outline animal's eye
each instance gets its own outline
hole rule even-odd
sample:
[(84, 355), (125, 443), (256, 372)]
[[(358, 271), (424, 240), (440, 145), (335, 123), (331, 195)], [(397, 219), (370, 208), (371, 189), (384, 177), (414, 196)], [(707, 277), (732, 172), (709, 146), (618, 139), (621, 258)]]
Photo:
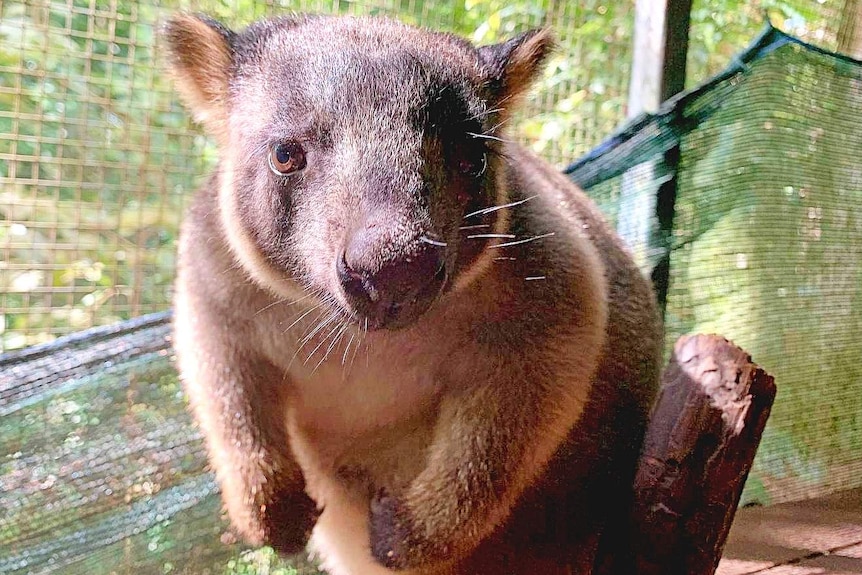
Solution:
[(477, 154), (472, 154), (469, 156), (460, 158), (457, 163), (458, 171), (469, 177), (478, 177), (484, 174), (487, 168), (487, 158), (485, 153)]
[(283, 176), (292, 174), (298, 172), (306, 167), (306, 160), (305, 153), (301, 145), (296, 142), (284, 142), (275, 145), (270, 152), (268, 163), (271, 171), (277, 175)]

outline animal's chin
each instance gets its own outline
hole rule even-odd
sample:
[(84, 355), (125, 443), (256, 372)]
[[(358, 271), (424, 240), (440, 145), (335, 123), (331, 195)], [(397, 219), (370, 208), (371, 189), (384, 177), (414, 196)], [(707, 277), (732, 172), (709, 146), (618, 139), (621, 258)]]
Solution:
[(390, 330), (394, 331), (406, 328), (421, 320), (421, 319), (441, 297), (445, 290), (447, 281), (443, 282), (437, 285), (430, 285), (415, 297), (407, 301), (391, 303), (387, 305), (371, 305), (361, 306), (351, 305), (347, 311), (359, 328), (367, 331)]

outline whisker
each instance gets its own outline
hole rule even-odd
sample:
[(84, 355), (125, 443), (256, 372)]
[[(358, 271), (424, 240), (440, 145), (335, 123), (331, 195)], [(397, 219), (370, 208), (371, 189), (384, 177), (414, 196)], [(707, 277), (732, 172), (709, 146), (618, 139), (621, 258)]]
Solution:
[[(496, 102), (497, 105), (500, 106), (515, 97), (516, 94), (509, 94), (511, 95), (505, 97), (501, 99)], [(505, 111), (506, 108), (501, 107), (501, 111)]]
[(341, 324), (341, 328), (340, 329), (333, 340), (332, 344), (328, 348), (326, 352), (326, 356), (337, 347), (347, 330), (350, 326), (351, 323), (349, 319), (345, 319)]
[(282, 298), (275, 301), (271, 303), (256, 311), (253, 315), (256, 316), (265, 311), (279, 304), (286, 302), (287, 300), (286, 298)]
[(511, 140), (506, 139), (495, 136), (488, 134), (479, 133), (471, 132), (466, 132), (466, 134), (474, 138), (480, 139), (484, 139), (502, 142), (503, 143), (511, 143)]
[[(336, 319), (339, 314), (336, 310), (330, 314), (324, 321), (319, 323), (312, 331), (305, 336), (302, 342), (304, 344), (311, 340), (318, 333)], [(322, 312), (321, 316), (324, 314)]]
[(256, 316), (261, 313), (279, 304), (285, 303), (288, 305), (294, 305), (311, 297), (315, 295), (314, 293), (307, 293), (307, 294), (299, 298), (292, 301), (288, 301), (286, 297), (273, 302), (258, 310), (254, 315)]
[(339, 332), (334, 336), (323, 357), (314, 368), (313, 372), (328, 358), (330, 354), (340, 341), (349, 326), (350, 322), (348, 321), (341, 322)]
[(311, 313), (324, 305), (322, 302), (317, 305), (307, 310), (303, 313), (285, 329), (282, 333), (286, 333), (297, 324), (300, 322)]
[(539, 195), (534, 195), (524, 199), (496, 206), (481, 209), (467, 214), (461, 219), (466, 219), (478, 215), (484, 215), (503, 209), (517, 206), (523, 204), (536, 198)]
[(520, 240), (498, 244), (495, 244), (487, 246), (487, 249), (507, 247), (517, 245), (523, 244), (545, 238), (555, 235), (554, 231), (549, 233), (540, 235)]
[(514, 257), (497, 257), (493, 259), (495, 260), (493, 261), (515, 261), (518, 259)]
[[(342, 324), (337, 324), (334, 328), (323, 337), (316, 347), (312, 350), (303, 363), (306, 364), (329, 338), (333, 334), (340, 328), (344, 328)], [(323, 363), (328, 355), (328, 351), (324, 356), (312, 371), (312, 373)], [(327, 350), (331, 352), (331, 345)]]
[[(369, 365), (369, 347), (370, 346), (366, 345), (366, 369), (368, 369)], [(367, 340), (368, 332), (368, 319), (366, 316), (365, 321), (365, 337)]]
[(317, 317), (315, 321), (319, 323), (308, 333), (304, 336), (290, 360), (287, 367), (288, 371), (302, 350), (314, 336), (318, 332), (324, 327), (330, 323), (334, 316), (334, 314), (330, 314), (328, 318), (323, 321), (319, 319), (325, 315), (326, 311), (324, 309)]
[(349, 350), (354, 339), (356, 335), (355, 333), (352, 333), (346, 345), (342, 359), (342, 366), (344, 367), (346, 363), (346, 358)]
[(485, 135), (492, 133), (508, 122), (509, 118), (506, 118), (501, 121), (494, 126), (483, 132), (482, 134)]
[(532, 281), (545, 280), (547, 276), (532, 276), (528, 277), (524, 277), (525, 281)]
[(478, 234), (468, 235), (466, 239), (494, 238), (513, 239), (518, 236), (511, 234), (500, 234), (490, 233), (488, 234)]
[(357, 339), (357, 343), (354, 349), (349, 368), (348, 369), (348, 373), (352, 372), (357, 357), (360, 349), (365, 338)]
[(480, 112), (473, 116), (468, 119), (472, 120), (477, 120), (485, 117), (497, 112), (505, 111), (505, 108), (497, 107), (498, 108), (493, 108)]
[(512, 99), (516, 94), (511, 94), (503, 98), (496, 102), (497, 107), (477, 113), (472, 119), (478, 119), (482, 117), (487, 116), (493, 113), (502, 112), (506, 111), (506, 108), (502, 105)]
[(429, 238), (426, 236), (419, 236), (419, 240), (430, 245), (441, 247), (446, 247), (448, 244), (445, 242)]
[(488, 228), (492, 226), (489, 224), (478, 224), (476, 225), (465, 226), (459, 227), (459, 230), (468, 230), (477, 229)]
[(362, 335), (360, 330), (357, 338), (356, 343), (348, 372), (352, 371), (354, 365), (360, 349), (365, 339)]
[(310, 292), (305, 295), (299, 298), (289, 302), (288, 305), (294, 305), (318, 294), (315, 292)]

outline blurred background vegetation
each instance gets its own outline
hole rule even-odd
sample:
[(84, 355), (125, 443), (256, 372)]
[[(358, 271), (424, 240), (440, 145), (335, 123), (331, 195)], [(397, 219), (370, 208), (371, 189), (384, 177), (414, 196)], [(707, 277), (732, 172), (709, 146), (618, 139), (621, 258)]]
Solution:
[[(176, 10), (206, 11), (237, 27), (266, 15), (297, 11), (385, 14), (413, 23), (453, 31), (480, 43), (490, 43), (537, 25), (552, 26), (561, 45), (513, 131), (528, 145), (562, 168), (610, 134), (625, 119), (634, 17), (634, 0), (567, 0), (306, 0), (281, 2), (269, 0), (0, 0), (0, 351), (51, 340), (57, 335), (168, 308), (170, 303), (178, 225), (188, 198), (214, 161), (216, 152), (178, 103), (164, 71), (158, 36), (159, 23)], [(687, 84), (692, 87), (726, 66), (736, 52), (750, 42), (768, 15), (777, 26), (827, 48), (835, 48), (844, 0), (695, 0), (693, 10)]]
[[(0, 0), (0, 351), (16, 349), (74, 331), (169, 308), (178, 226), (190, 196), (216, 160), (214, 147), (183, 111), (164, 72), (158, 25), (175, 10), (205, 11), (237, 27), (264, 15), (303, 11), (385, 14), (489, 43), (534, 26), (551, 26), (561, 44), (512, 132), (559, 167), (566, 166), (611, 134), (626, 119), (635, 14), (634, 0), (300, 0), (293, 2), (238, 0)], [(683, 131), (666, 323), (669, 344), (681, 333), (713, 330), (732, 337), (778, 378), (780, 393), (746, 492), (746, 502), (770, 503), (859, 484), (862, 455), (862, 396), (859, 392), (862, 283), (859, 146), (862, 82), (857, 64), (799, 49), (759, 59), (745, 78), (730, 77), (691, 108), (724, 101)], [(55, 352), (12, 355), (0, 373), (0, 573), (210, 573), (291, 575), (317, 572), (312, 564), (278, 562), (270, 549), (245, 549), (228, 533), (212, 475), (207, 472), (200, 437), (190, 421), (165, 339), (169, 325), (144, 318), (159, 348), (146, 349), (127, 334), (77, 341), (80, 365)], [(862, 0), (694, 0), (686, 85), (692, 88), (729, 65), (769, 19), (777, 26), (824, 49), (839, 48)], [(621, 215), (623, 181), (641, 171), (651, 187), (660, 184), (661, 136), (644, 128), (640, 134), (654, 150), (631, 169), (591, 189), (615, 222)]]

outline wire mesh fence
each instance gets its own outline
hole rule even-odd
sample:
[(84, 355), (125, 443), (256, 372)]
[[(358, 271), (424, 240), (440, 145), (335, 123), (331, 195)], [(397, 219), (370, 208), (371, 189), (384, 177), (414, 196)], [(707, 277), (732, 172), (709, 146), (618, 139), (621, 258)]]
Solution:
[(687, 85), (691, 87), (700, 83), (725, 69), (732, 61), (749, 43), (767, 18), (780, 29), (804, 41), (831, 51), (836, 51), (862, 58), (862, 36), (853, 33), (857, 26), (861, 27), (862, 2), (858, 0), (797, 0), (793, 1), (755, 0), (748, 2), (738, 2), (734, 0), (694, 0), (692, 4), (690, 33), (691, 39), (687, 67)]
[[(681, 333), (717, 331), (742, 345), (779, 380), (779, 395), (746, 490), (746, 503), (773, 503), (859, 486), (862, 471), (862, 399), (858, 358), (862, 350), (862, 212), (859, 200), (862, 189), (862, 64), (826, 54), (773, 32), (741, 59), (732, 46), (745, 44), (762, 24), (762, 7), (777, 26), (806, 25), (793, 31), (814, 43), (856, 54), (849, 22), (859, 23), (858, 0), (742, 3), (695, 1), (688, 84), (698, 84), (706, 72), (737, 59), (740, 65), (661, 115), (635, 125), (573, 172), (628, 237), (648, 239), (635, 247), (646, 268), (665, 256), (670, 271), (666, 319), (669, 344)], [(186, 199), (215, 157), (205, 138), (189, 124), (158, 64), (157, 24), (167, 13), (190, 4), (126, 5), (116, 2), (0, 2), (0, 307), (5, 322), (1, 345), (9, 349), (84, 327), (169, 306), (177, 225)], [(165, 316), (56, 346), (7, 354), (0, 386), (0, 573), (316, 573), (308, 564), (282, 567), (270, 550), (245, 550), (217, 519), (220, 502), (189, 419), (164, 338), (169, 330)], [(633, 5), (626, 4), (605, 21), (610, 9), (597, 2), (543, 4), (534, 12), (497, 2), (499, 19), (469, 11), (488, 2), (427, 4), (412, 0), (386, 3), (304, 3), (307, 9), (386, 13), (487, 41), (547, 21), (564, 43), (518, 127), (527, 142), (561, 165), (589, 148), (623, 118)], [(672, 178), (677, 191), (675, 228), (656, 254), (651, 221), (637, 219)], [(194, 5), (236, 24), (283, 9), (279, 5), (237, 2)], [(143, 342), (146, 330), (158, 332), (157, 344)]]
[[(771, 29), (739, 58), (739, 64), (697, 90), (688, 93), (657, 115), (639, 119), (569, 170), (618, 225), (623, 223), (633, 205), (651, 204), (670, 181), (676, 189), (676, 223), (669, 238), (646, 235), (645, 267), (665, 258), (670, 267), (666, 319), (668, 345), (681, 333), (718, 331), (746, 348), (763, 367), (776, 376), (780, 391), (745, 489), (744, 503), (769, 503), (806, 498), (862, 486), (862, 377), (858, 359), (862, 351), (862, 198), (862, 62), (827, 54)], [(0, 461), (0, 574), (205, 573), (317, 575), (317, 568), (305, 561), (280, 561), (271, 549), (249, 549), (238, 542), (219, 513), (220, 499), (170, 357), (169, 314), (156, 314), (117, 325), (99, 328), (0, 357)]]
[(159, 13), (152, 5), (76, 2), (3, 3), (0, 19), (3, 47), (0, 65), (0, 233), (3, 260), (0, 269), (0, 307), (3, 311), (3, 347), (12, 348), (40, 341), (61, 333), (160, 309), (167, 305), (172, 274), (174, 241), (184, 200), (207, 159), (205, 140), (190, 130), (185, 115), (173, 101), (170, 90), (156, 65), (155, 25)]
[(660, 114), (636, 122), (570, 170), (620, 225), (628, 206), (652, 202), (670, 189), (676, 200), (671, 234), (662, 234), (660, 221), (645, 222), (646, 233), (634, 236), (645, 268), (668, 270), (665, 322), (666, 348), (684, 333), (719, 333), (745, 348), (762, 367), (775, 376), (779, 392), (742, 500), (760, 504), (802, 499), (859, 486), (862, 469), (862, 379), (857, 361), (862, 349), (862, 212), (859, 207), (862, 191), (862, 62), (811, 47), (772, 29), (723, 74), (664, 108)]
[(607, 67), (605, 61), (628, 62), (632, 29), (632, 5), (589, 1), (581, 3), (551, 0), (512, 3), (494, 0), (424, 2), (420, 0), (262, 2), (242, 0), (187, 2), (160, 2), (152, 0), (38, 0), (15, 2), (0, 1), (0, 265), (0, 351), (49, 340), (59, 334), (167, 308), (170, 303), (176, 237), (185, 202), (214, 158), (214, 150), (177, 102), (164, 71), (157, 28), (167, 15), (179, 9), (204, 11), (237, 26), (266, 15), (295, 11), (390, 15), (417, 24), (456, 32), (479, 42), (492, 42), (534, 26), (553, 27), (561, 46), (516, 129), (540, 152), (561, 165), (593, 146), (624, 117), (627, 66)]
[[(635, 2), (544, 0), (199, 0), (0, 0), (0, 350), (17, 348), (54, 338), (60, 334), (168, 308), (170, 304), (176, 237), (185, 202), (216, 157), (214, 150), (179, 105), (163, 69), (157, 26), (168, 14), (181, 9), (207, 12), (237, 26), (266, 15), (295, 11), (390, 15), (412, 23), (453, 31), (480, 43), (492, 42), (534, 26), (551, 26), (561, 46), (512, 130), (524, 142), (560, 166), (568, 164), (612, 132), (625, 119)], [(831, 49), (839, 46), (860, 0), (760, 0), (754, 3), (694, 1), (688, 79), (694, 85), (725, 65), (738, 49), (747, 44), (767, 14), (777, 23)]]

